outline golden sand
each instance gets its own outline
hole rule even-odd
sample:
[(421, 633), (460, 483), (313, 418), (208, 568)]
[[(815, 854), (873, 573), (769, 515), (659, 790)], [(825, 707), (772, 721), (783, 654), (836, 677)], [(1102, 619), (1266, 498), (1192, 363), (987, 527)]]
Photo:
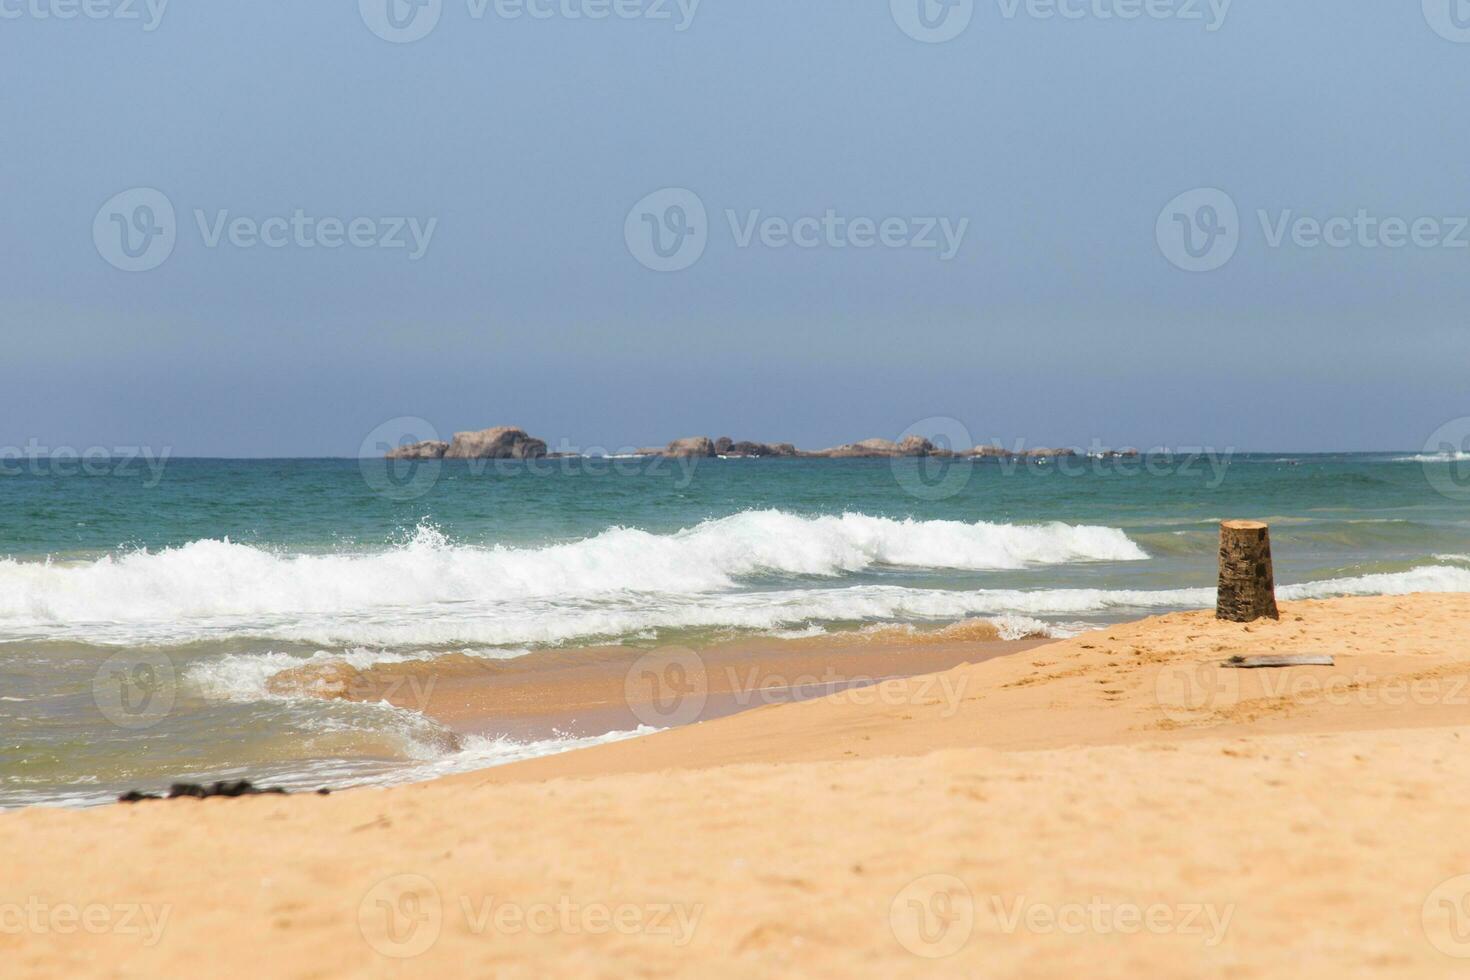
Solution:
[[(0, 961), (4, 975), (565, 976), (1391, 976), (1435, 977), (1470, 974), (1470, 643), (1470, 594), (1287, 603), (1280, 623), (1222, 624), (1203, 612), (1163, 616), (976, 664), (796, 704), (762, 708), (658, 735), (409, 787), (314, 796), (156, 803), (74, 812), (32, 810), (0, 816)], [(1231, 653), (1332, 653), (1337, 665), (1246, 672), (1217, 666)]]

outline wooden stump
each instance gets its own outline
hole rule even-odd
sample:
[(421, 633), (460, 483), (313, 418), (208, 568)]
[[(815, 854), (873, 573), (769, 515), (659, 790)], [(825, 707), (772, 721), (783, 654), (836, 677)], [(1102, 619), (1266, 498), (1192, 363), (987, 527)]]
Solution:
[(1274, 578), (1268, 526), (1261, 522), (1240, 520), (1222, 522), (1220, 532), (1219, 571), (1217, 602), (1217, 619), (1237, 622), (1248, 622), (1261, 618), (1280, 619), (1274, 592)]

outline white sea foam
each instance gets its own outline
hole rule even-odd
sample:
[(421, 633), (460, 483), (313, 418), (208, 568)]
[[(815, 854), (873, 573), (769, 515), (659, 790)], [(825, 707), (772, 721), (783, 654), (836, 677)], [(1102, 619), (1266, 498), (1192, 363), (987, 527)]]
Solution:
[(442, 610), (461, 604), (590, 602), (628, 594), (682, 596), (722, 592), (759, 575), (833, 577), (878, 566), (980, 570), (1093, 561), (1130, 561), (1148, 558), (1120, 529), (1059, 524), (1030, 526), (944, 521), (898, 521), (855, 514), (807, 518), (772, 510), (742, 513), (667, 535), (617, 527), (587, 539), (537, 548), (483, 547), (450, 544), (433, 528), (422, 528), (402, 547), (370, 554), (281, 554), (229, 541), (205, 540), (157, 552), (142, 551), (83, 564), (0, 561), (0, 636), (20, 630), (86, 624), (240, 625), (243, 621), (381, 614), (384, 609)]
[[(405, 653), (359, 647), (344, 650), (320, 651), (305, 657), (279, 652), (229, 654), (218, 658), (192, 661), (183, 671), (183, 680), (192, 691), (207, 699), (249, 701), (276, 697), (268, 691), (267, 682), (282, 670), (323, 663), (345, 663), (360, 670), (379, 665), (427, 661), (443, 655), (439, 652), (424, 651)], [(528, 651), (517, 649), (475, 650), (472, 655), (498, 659), (507, 659), (522, 655)]]
[(469, 736), (460, 750), (429, 759), (411, 767), (374, 780), (376, 784), (387, 785), (431, 779), (454, 773), (473, 771), (506, 764), (629, 739), (655, 733), (660, 730), (649, 726), (641, 726), (635, 730), (617, 731), (589, 737), (563, 737), (525, 742), (502, 737)]
[(1444, 463), (1470, 461), (1470, 452), (1454, 450), (1437, 453), (1424, 453), (1393, 458), (1390, 462)]
[[(1148, 556), (1120, 530), (1107, 527), (899, 521), (855, 515), (809, 518), (765, 510), (743, 513), (665, 536), (618, 528), (582, 541), (532, 548), (454, 546), (429, 528), (396, 549), (370, 554), (285, 555), (224, 541), (204, 541), (157, 553), (142, 552), (71, 565), (0, 561), (0, 639), (60, 639), (102, 644), (183, 644), (244, 637), (351, 653), (365, 664), (392, 656), (413, 659), (463, 647), (505, 656), (489, 649), (567, 643), (685, 629), (799, 631), (823, 624), (942, 621), (979, 616), (1082, 620), (1169, 608), (1201, 608), (1214, 603), (1214, 589), (952, 589), (842, 583), (843, 575), (883, 566), (980, 570), (1107, 560), (1139, 560)], [(1448, 562), (1399, 572), (1282, 586), (1285, 599), (1421, 591), (1470, 591), (1470, 568)], [(302, 659), (281, 652), (197, 662), (191, 679), (210, 694), (263, 691), (265, 677)]]
[(1278, 595), (1289, 600), (1364, 595), (1403, 595), (1418, 592), (1470, 592), (1470, 569), (1441, 565), (1420, 566), (1403, 572), (1383, 573), (1286, 586), (1278, 589)]
[[(280, 625), (273, 633), (286, 640), (347, 649), (347, 653), (321, 652), (308, 659), (281, 653), (239, 654), (191, 665), (186, 676), (208, 697), (264, 697), (265, 680), (283, 668), (326, 659), (345, 659), (356, 667), (439, 656), (433, 649), (409, 654), (387, 651), (463, 645), (470, 654), (498, 658), (518, 655), (521, 650), (502, 647), (576, 642), (605, 637), (651, 636), (655, 630), (729, 628), (791, 636), (810, 635), (826, 623), (943, 622), (975, 617), (991, 618), (1005, 638), (1031, 635), (1068, 636), (1088, 627), (1088, 617), (1114, 618), (1171, 609), (1207, 608), (1215, 602), (1215, 590), (1209, 587), (1159, 590), (1081, 589), (1011, 589), (943, 590), (871, 585), (678, 597), (627, 597), (592, 608), (554, 608), (503, 603), (497, 609), (394, 618), (317, 619)], [(1470, 591), (1470, 569), (1437, 564), (1411, 570), (1280, 586), (1277, 593), (1287, 600), (1359, 595)]]

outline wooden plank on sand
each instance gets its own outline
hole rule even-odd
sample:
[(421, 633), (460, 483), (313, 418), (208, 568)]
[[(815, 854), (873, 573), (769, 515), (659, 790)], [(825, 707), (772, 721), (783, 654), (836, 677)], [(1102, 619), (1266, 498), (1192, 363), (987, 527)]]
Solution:
[(1335, 661), (1332, 655), (1278, 655), (1244, 656), (1236, 655), (1223, 662), (1220, 666), (1246, 669), (1261, 668), (1274, 668), (1298, 666), (1335, 666)]

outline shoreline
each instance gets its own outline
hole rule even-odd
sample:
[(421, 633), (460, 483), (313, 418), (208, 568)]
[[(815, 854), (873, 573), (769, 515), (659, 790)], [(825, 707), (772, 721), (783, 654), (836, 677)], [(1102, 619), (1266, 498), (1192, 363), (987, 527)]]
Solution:
[(898, 626), (788, 638), (749, 636), (690, 647), (679, 643), (650, 648), (617, 645), (545, 649), (500, 661), (461, 653), (354, 669), (344, 661), (327, 661), (281, 671), (267, 681), (267, 691), (278, 694), (363, 702), (384, 702), (422, 714), (458, 735), (503, 736), (534, 741), (554, 737), (592, 737), (644, 727), (680, 727), (766, 706), (801, 702), (1024, 652), (1056, 640), (1040, 636), (1004, 639), (994, 623), (978, 618), (927, 631)]
[[(602, 972), (920, 976), (980, 972), (991, 976), (1284, 975), (1444, 975), (1470, 952), (1457, 938), (1455, 908), (1470, 892), (1470, 848), (1460, 829), (1470, 791), (1470, 650), (1462, 640), (1470, 593), (1283, 602), (1280, 622), (1220, 623), (1207, 612), (1170, 613), (1001, 656), (797, 703), (766, 706), (639, 738), (406, 786), (307, 796), (166, 802), (71, 811), (36, 809), (0, 814), (1, 906), (32, 909), (26, 929), (0, 928), (0, 952), (18, 976), (103, 973), (113, 963), (141, 972), (178, 974), (208, 948), (225, 976), (257, 971), (260, 951), (285, 976), (434, 974), (450, 967), (509, 976)], [(1331, 653), (1334, 666), (1245, 672), (1219, 666), (1228, 655), (1246, 653)], [(61, 930), (54, 910), (88, 904), (134, 911), (135, 929)]]
[[(912, 757), (947, 748), (1027, 752), (1160, 742), (1173, 743), (1217, 736), (1280, 735), (1470, 725), (1470, 647), (1460, 639), (1460, 624), (1470, 618), (1470, 593), (1427, 593), (1283, 602), (1281, 620), (1240, 624), (1217, 621), (1212, 609), (1169, 613), (1053, 641), (1009, 657), (879, 685), (873, 697), (837, 696), (804, 704), (774, 723), (779, 706), (746, 712), (711, 724), (450, 777), (494, 782), (786, 761), (826, 761), (883, 756)], [(1232, 654), (1334, 652), (1336, 665), (1267, 671), (1233, 670), (1219, 665)]]

